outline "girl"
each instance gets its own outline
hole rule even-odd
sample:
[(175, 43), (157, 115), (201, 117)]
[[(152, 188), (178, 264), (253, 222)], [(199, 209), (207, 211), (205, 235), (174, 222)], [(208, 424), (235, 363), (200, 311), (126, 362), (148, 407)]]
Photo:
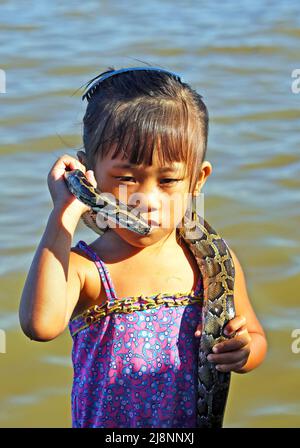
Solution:
[[(208, 113), (201, 96), (174, 73), (155, 67), (137, 67), (118, 70), (111, 69), (94, 79), (84, 95), (88, 102), (84, 120), (84, 152), (77, 153), (79, 160), (67, 155), (60, 157), (49, 172), (48, 184), (54, 205), (42, 239), (34, 257), (23, 291), (20, 307), (20, 323), (25, 334), (35, 341), (49, 341), (60, 335), (68, 325), (73, 341), (72, 359), (74, 370), (72, 394), (72, 427), (181, 428), (196, 426), (197, 356), (201, 332), (202, 280), (196, 261), (185, 243), (178, 236), (177, 228), (187, 208), (186, 194), (198, 195), (212, 170), (211, 164), (205, 160), (208, 128)], [(117, 197), (126, 189), (126, 202), (133, 204), (138, 194), (141, 214), (154, 229), (149, 235), (142, 236), (120, 227), (110, 228), (90, 244), (81, 241), (71, 248), (73, 235), (81, 215), (89, 209), (68, 192), (64, 179), (64, 171), (80, 168), (94, 186)], [(235, 337), (218, 344), (209, 358), (223, 372), (245, 373), (257, 367), (264, 360), (267, 345), (265, 335), (249, 301), (243, 270), (231, 248), (236, 274), (234, 296), (237, 316), (226, 325), (227, 333), (237, 332)], [(178, 213), (178, 202), (170, 201), (174, 194), (184, 206)], [(169, 198), (169, 208), (161, 205)]]

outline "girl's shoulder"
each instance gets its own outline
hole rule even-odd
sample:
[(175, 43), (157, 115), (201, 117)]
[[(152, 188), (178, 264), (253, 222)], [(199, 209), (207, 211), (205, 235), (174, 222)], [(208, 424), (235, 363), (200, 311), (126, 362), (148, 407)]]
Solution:
[[(147, 256), (143, 258), (140, 253), (139, 255), (125, 258), (117, 251), (118, 256), (112, 255), (103, 244), (102, 247), (95, 241), (88, 246), (97, 257), (102, 260), (109, 275), (110, 286), (114, 291), (118, 299), (133, 296), (151, 296), (161, 292), (166, 293), (175, 294), (179, 292), (188, 291), (196, 288), (200, 273), (197, 263), (190, 251), (186, 248), (176, 247), (176, 252), (167, 252), (163, 258), (153, 260)], [(72, 263), (81, 279), (82, 288), (78, 302), (72, 316), (82, 313), (87, 308), (96, 304), (101, 305), (107, 300), (105, 287), (102, 283), (99, 271), (94, 259), (83, 248), (77, 247), (71, 247), (70, 265)]]
[[(82, 312), (87, 308), (96, 304), (101, 304), (101, 292), (102, 294), (101, 282), (99, 278), (99, 272), (92, 258), (82, 249), (76, 246), (70, 248), (69, 270), (76, 271), (80, 279), (81, 287), (80, 295), (72, 314), (71, 319)], [(105, 295), (103, 299), (105, 301)]]

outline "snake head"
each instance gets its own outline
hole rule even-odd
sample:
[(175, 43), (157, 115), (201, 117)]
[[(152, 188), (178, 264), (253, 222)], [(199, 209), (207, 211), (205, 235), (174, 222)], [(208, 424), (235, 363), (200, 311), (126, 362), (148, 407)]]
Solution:
[(115, 225), (119, 225), (126, 228), (131, 231), (143, 235), (147, 235), (151, 230), (151, 228), (145, 220), (133, 213), (134, 207), (126, 204), (120, 201), (112, 195), (100, 192), (97, 187), (92, 185), (81, 170), (77, 169), (70, 171), (66, 171), (64, 175), (67, 185), (70, 191), (75, 197), (86, 205), (90, 206), (95, 216), (93, 228), (97, 223), (96, 216), (98, 212), (104, 217), (109, 220)]

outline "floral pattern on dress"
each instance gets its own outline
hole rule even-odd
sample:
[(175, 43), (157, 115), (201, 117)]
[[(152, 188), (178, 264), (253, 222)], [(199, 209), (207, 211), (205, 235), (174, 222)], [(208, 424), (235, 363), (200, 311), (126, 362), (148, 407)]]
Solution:
[[(201, 319), (203, 294), (201, 276), (194, 294), (199, 298), (199, 303), (169, 307), (164, 304), (154, 308), (128, 313), (112, 313), (92, 323), (87, 327), (80, 329), (80, 319), (69, 320), (69, 329), (73, 339), (72, 357), (74, 372), (72, 392), (72, 426), (76, 428), (92, 427), (107, 428), (181, 428), (196, 427), (197, 365), (198, 359), (199, 339), (193, 335)], [(94, 252), (93, 259), (98, 261), (98, 266), (109, 285), (106, 290), (109, 300), (116, 300), (113, 286), (107, 268)], [(91, 250), (82, 240), (79, 245), (91, 255)]]

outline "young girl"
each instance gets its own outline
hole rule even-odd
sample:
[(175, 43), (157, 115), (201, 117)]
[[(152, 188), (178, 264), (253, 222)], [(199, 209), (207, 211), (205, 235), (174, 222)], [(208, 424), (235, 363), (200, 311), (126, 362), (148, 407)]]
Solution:
[[(23, 291), (20, 307), (20, 323), (25, 334), (35, 341), (49, 341), (60, 335), (68, 325), (74, 343), (72, 354), (74, 377), (72, 392), (72, 427), (138, 428), (183, 428), (196, 426), (197, 365), (203, 292), (201, 275), (193, 255), (178, 234), (177, 227), (185, 212), (187, 193), (198, 195), (212, 169), (211, 164), (205, 160), (208, 128), (208, 113), (201, 96), (175, 74), (162, 69), (148, 66), (107, 71), (92, 81), (84, 96), (88, 101), (84, 122), (84, 152), (77, 153), (79, 160), (67, 155), (60, 157), (49, 172), (47, 183), (54, 203), (44, 234), (34, 257)], [(154, 228), (146, 237), (120, 227), (110, 228), (90, 244), (82, 241), (71, 247), (75, 230), (81, 215), (90, 209), (69, 193), (64, 180), (64, 171), (80, 168), (93, 185), (118, 197), (126, 187), (126, 202), (133, 205), (138, 194), (140, 214)], [(231, 248), (236, 274), (234, 294), (236, 317), (226, 325), (228, 334), (236, 332), (235, 337), (218, 344), (208, 358), (223, 372), (245, 373), (257, 367), (264, 359), (267, 345), (265, 335), (249, 301), (242, 267)], [(173, 214), (177, 203), (164, 207), (164, 201), (175, 196), (181, 199), (185, 209)]]

